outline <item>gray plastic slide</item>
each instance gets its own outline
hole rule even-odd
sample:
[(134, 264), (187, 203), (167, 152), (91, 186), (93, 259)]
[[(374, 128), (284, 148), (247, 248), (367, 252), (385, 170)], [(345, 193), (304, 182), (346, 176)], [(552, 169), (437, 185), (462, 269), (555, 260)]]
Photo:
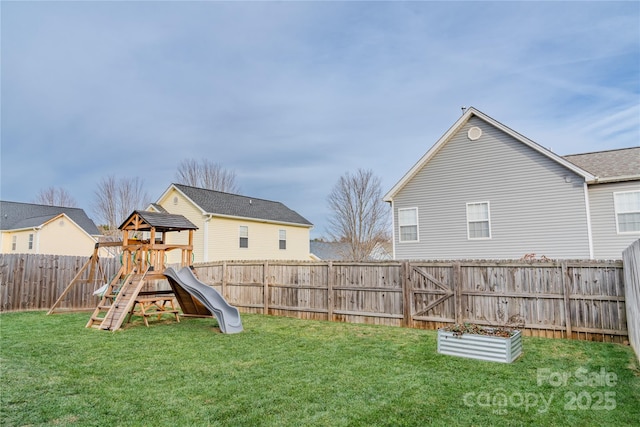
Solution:
[(169, 278), (201, 302), (209, 311), (215, 315), (222, 333), (232, 334), (244, 331), (238, 309), (228, 304), (227, 302), (217, 290), (199, 281), (189, 267), (185, 267), (177, 272), (172, 268), (167, 268), (163, 274)]

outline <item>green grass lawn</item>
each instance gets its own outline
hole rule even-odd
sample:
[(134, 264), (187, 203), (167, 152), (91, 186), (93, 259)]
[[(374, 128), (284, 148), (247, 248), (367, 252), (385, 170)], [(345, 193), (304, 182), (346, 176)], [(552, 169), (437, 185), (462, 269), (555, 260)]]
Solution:
[(139, 319), (124, 329), (114, 333), (84, 328), (89, 313), (45, 315), (44, 311), (0, 314), (1, 426), (112, 426), (386, 426), (585, 425), (637, 426), (640, 421), (640, 371), (631, 347), (612, 344), (524, 337), (524, 356), (511, 364), (477, 361), (436, 354), (436, 331), (312, 321), (243, 314), (244, 333), (226, 336), (218, 332), (215, 320), (186, 318), (179, 323), (163, 319), (146, 328)]

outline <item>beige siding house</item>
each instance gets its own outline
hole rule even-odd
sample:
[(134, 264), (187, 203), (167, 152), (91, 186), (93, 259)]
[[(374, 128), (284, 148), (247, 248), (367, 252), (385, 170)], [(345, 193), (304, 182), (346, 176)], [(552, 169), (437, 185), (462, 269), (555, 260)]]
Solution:
[[(224, 260), (310, 260), (309, 239), (312, 225), (308, 220), (279, 202), (272, 201), (177, 184), (172, 184), (148, 210), (183, 215), (199, 228), (194, 235), (194, 263)], [(171, 243), (186, 243), (187, 235), (181, 236), (177, 234)], [(169, 264), (175, 260), (168, 259)]]
[(13, 253), (44, 254), (74, 256), (87, 256), (91, 255), (100, 233), (94, 223), (88, 217), (82, 209), (14, 202), (0, 201), (0, 253), (8, 254)]

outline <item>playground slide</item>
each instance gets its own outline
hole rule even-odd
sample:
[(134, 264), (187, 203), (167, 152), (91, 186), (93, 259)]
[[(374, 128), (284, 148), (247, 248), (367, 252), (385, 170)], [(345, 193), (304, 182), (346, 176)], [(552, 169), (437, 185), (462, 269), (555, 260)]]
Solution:
[(190, 268), (185, 267), (178, 271), (172, 268), (168, 268), (164, 271), (164, 275), (197, 299), (212, 313), (213, 313), (218, 321), (219, 326), (222, 332), (229, 334), (242, 332), (243, 328), (240, 316), (238, 309), (228, 304), (219, 292), (212, 287), (200, 282), (193, 273)]

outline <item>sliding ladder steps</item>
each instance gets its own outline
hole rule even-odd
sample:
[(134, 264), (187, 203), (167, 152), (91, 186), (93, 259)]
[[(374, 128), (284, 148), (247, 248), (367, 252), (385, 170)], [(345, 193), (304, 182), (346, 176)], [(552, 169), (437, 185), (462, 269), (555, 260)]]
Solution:
[(131, 275), (121, 288), (114, 302), (100, 324), (100, 329), (114, 331), (120, 328), (127, 315), (131, 310), (140, 291), (144, 285), (147, 270), (142, 273), (138, 273)]
[[(91, 327), (98, 328), (100, 323), (103, 321), (106, 314), (111, 308), (111, 304), (99, 304), (96, 308), (92, 314), (88, 323), (86, 327)], [(112, 297), (115, 298), (115, 296)]]

